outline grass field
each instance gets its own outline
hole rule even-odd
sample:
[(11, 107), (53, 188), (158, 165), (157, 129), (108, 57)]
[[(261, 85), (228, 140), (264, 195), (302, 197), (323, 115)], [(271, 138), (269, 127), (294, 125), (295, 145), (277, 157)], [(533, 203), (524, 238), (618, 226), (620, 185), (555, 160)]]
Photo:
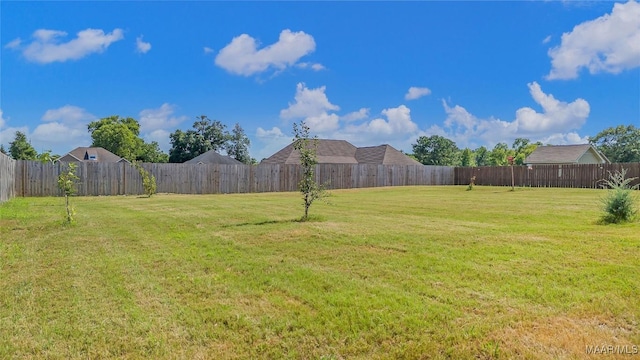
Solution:
[(288, 358), (321, 359), (452, 358), (528, 358), (532, 359), (585, 358), (587, 346), (616, 345), (628, 353), (640, 346), (640, 222), (621, 225), (598, 225), (600, 190), (574, 189), (516, 189), (488, 187), (403, 187), (332, 191), (331, 204), (317, 203), (310, 209), (314, 221), (298, 222), (303, 210), (298, 193), (218, 195), (160, 195), (149, 198), (127, 197), (88, 197), (71, 199), (77, 211), (77, 224), (63, 227), (63, 198), (17, 198), (0, 206), (0, 358), (188, 358)]

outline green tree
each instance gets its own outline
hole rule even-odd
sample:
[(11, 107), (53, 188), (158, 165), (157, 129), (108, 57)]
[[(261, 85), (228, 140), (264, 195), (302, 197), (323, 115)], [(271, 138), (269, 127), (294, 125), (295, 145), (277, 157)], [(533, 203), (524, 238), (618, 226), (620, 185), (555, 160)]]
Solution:
[(501, 166), (508, 165), (508, 156), (514, 156), (515, 152), (511, 149), (510, 150), (506, 143), (501, 142), (495, 145), (490, 154), (489, 157), (490, 164), (494, 166)]
[(65, 199), (66, 217), (67, 224), (71, 224), (75, 217), (75, 210), (71, 205), (68, 198), (76, 193), (76, 184), (80, 178), (76, 174), (76, 163), (67, 163), (66, 166), (66, 170), (61, 172), (58, 178), (58, 187), (62, 192)]
[(542, 142), (531, 143), (530, 139), (522, 138), (516, 138), (513, 144), (512, 148), (515, 154), (514, 157), (514, 161), (516, 165), (524, 165), (526, 159), (537, 147), (542, 145)]
[(315, 179), (315, 168), (317, 164), (317, 136), (311, 138), (309, 132), (309, 127), (302, 120), (299, 125), (295, 123), (293, 125), (294, 136), (293, 145), (295, 150), (299, 151), (300, 155), (300, 161), (302, 168), (302, 178), (299, 184), (299, 189), (303, 196), (304, 204), (304, 215), (301, 220), (306, 221), (308, 218), (309, 209), (315, 200), (328, 196), (323, 186), (319, 185)]
[(237, 160), (245, 164), (251, 164), (252, 160), (249, 154), (250, 141), (241, 126), (237, 122), (229, 137), (228, 142), (226, 148), (227, 154)]
[(229, 136), (225, 129), (227, 127), (218, 120), (211, 121), (206, 115), (197, 116), (193, 126), (194, 130), (183, 131), (179, 129), (170, 134), (170, 138), (172, 146), (169, 152), (169, 162), (176, 163), (181, 163), (194, 158), (199, 155), (211, 150), (217, 151), (224, 148)]
[(96, 147), (101, 147), (117, 155), (130, 161), (135, 161), (141, 147), (144, 142), (139, 136), (140, 125), (134, 118), (122, 118), (116, 115), (108, 117), (89, 123), (88, 128), (93, 141), (91, 146)]
[(7, 151), (4, 147), (4, 146), (0, 144), (0, 153), (7, 155), (9, 155)]
[(640, 129), (632, 125), (625, 126), (620, 124), (620, 126), (607, 128), (599, 133), (594, 137), (589, 137), (589, 143), (593, 145), (613, 163), (636, 162), (640, 162)]
[(454, 141), (438, 135), (434, 135), (429, 137), (423, 136), (419, 137), (416, 143), (412, 144), (413, 154), (418, 160), (420, 162), (425, 165), (432, 165), (455, 166), (460, 164), (460, 152)]
[(491, 165), (490, 158), (490, 153), (485, 146), (480, 146), (480, 147), (474, 150), (475, 160), (476, 166), (489, 166)]
[(16, 160), (36, 160), (37, 156), (37, 152), (27, 140), (26, 135), (22, 132), (16, 130), (14, 141), (9, 143), (9, 152), (11, 157)]
[(465, 167), (474, 166), (475, 166), (475, 158), (472, 151), (468, 148), (466, 148), (462, 151), (461, 156), (461, 166)]
[(160, 149), (159, 145), (155, 140), (150, 143), (142, 143), (138, 151), (137, 157), (136, 161), (147, 163), (167, 163), (169, 160), (169, 155), (165, 153)]

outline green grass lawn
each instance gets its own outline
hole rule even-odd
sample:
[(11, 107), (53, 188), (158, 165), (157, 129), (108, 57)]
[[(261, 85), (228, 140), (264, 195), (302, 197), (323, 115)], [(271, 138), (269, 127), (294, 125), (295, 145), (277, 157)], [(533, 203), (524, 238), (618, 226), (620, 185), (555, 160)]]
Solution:
[(516, 189), (492, 187), (431, 187), (366, 188), (334, 191), (329, 204), (317, 203), (311, 207), (312, 222), (297, 222), (304, 211), (299, 193), (215, 195), (160, 195), (150, 198), (128, 197), (73, 197), (78, 223), (63, 227), (63, 198), (17, 198), (0, 206), (0, 358), (188, 358), (302, 358), (306, 359), (467, 358), (585, 358), (587, 345), (640, 346), (640, 222), (621, 225), (599, 225), (601, 190), (575, 189)]

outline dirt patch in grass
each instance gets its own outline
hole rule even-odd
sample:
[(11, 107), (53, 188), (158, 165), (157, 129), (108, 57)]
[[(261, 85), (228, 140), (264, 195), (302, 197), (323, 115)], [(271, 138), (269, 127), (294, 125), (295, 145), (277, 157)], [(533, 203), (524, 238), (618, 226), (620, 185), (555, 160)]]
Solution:
[(607, 359), (628, 358), (635, 345), (630, 338), (637, 337), (637, 322), (602, 317), (578, 318), (561, 315), (535, 321), (519, 322), (501, 330), (494, 338), (501, 343), (501, 354), (508, 358), (555, 359), (566, 359), (603, 358), (603, 353), (589, 353), (588, 348), (607, 346), (618, 347), (619, 351), (610, 351), (605, 354)]

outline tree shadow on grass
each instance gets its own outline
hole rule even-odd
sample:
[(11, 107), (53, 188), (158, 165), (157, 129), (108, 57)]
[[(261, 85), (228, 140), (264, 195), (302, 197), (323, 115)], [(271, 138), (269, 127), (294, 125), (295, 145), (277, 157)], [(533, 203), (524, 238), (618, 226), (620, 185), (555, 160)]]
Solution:
[(267, 220), (252, 222), (246, 222), (234, 224), (228, 224), (221, 226), (224, 228), (234, 227), (251, 226), (256, 226), (276, 224), (294, 223), (315, 222), (321, 222), (326, 220), (319, 216), (309, 216), (306, 220), (302, 218), (287, 219), (275, 220)]

